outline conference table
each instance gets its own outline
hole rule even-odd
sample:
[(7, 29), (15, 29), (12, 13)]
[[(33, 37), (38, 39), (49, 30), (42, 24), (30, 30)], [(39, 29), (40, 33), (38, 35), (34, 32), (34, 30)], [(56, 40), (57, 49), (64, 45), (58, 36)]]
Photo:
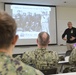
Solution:
[(61, 73), (63, 69), (63, 67), (64, 65), (69, 64), (69, 56), (66, 56), (64, 61), (59, 61), (58, 64), (61, 64), (60, 71)]

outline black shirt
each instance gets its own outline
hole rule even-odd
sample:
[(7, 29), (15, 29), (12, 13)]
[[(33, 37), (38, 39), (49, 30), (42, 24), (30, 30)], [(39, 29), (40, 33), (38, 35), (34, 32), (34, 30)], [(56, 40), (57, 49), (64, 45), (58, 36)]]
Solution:
[(76, 39), (71, 41), (72, 40), (70, 40), (72, 36), (76, 38), (76, 28), (72, 27), (71, 29), (67, 28), (64, 32), (62, 36), (63, 39), (67, 34), (67, 41), (65, 42), (70, 43), (76, 43)]

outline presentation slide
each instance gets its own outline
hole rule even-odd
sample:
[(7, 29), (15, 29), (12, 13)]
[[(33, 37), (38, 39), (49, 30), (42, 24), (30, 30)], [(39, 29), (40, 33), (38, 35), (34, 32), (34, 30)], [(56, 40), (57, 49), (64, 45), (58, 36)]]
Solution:
[(49, 32), (51, 42), (49, 43), (52, 44), (56, 44), (56, 17), (55, 13), (56, 15), (55, 11), (55, 7), (49, 7), (41, 6), (37, 6), (23, 5), (8, 4), (5, 4), (5, 11), (11, 15), (15, 20), (17, 24), (17, 29), (16, 33), (19, 37), (18, 41), (16, 45), (35, 45), (36, 44), (36, 40), (38, 36), (39, 33), (43, 31), (47, 32), (48, 34)]

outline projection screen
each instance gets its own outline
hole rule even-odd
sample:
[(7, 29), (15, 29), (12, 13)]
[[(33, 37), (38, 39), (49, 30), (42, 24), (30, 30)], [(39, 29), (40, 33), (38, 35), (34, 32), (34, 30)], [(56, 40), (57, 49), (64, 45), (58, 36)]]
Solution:
[(34, 45), (36, 44), (36, 40), (39, 33), (40, 32), (44, 31), (49, 33), (50, 37), (50, 43), (48, 44), (55, 44), (57, 43), (56, 28), (56, 7), (54, 6), (48, 6), (40, 5), (42, 6), (38, 5), (33, 5), (19, 4), (15, 4), (5, 3), (5, 11), (12, 16), (15, 20), (17, 24), (17, 29), (16, 33), (19, 37), (18, 41), (17, 41), (16, 45)]

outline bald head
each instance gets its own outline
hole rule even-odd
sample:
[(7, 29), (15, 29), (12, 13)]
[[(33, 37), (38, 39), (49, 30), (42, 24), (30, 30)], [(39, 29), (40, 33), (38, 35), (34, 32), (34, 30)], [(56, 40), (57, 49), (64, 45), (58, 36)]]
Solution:
[(72, 27), (72, 22), (68, 22), (67, 24), (69, 29), (73, 28)]
[(49, 34), (46, 32), (40, 32), (38, 35), (38, 42), (41, 46), (45, 46), (48, 45), (49, 41)]

